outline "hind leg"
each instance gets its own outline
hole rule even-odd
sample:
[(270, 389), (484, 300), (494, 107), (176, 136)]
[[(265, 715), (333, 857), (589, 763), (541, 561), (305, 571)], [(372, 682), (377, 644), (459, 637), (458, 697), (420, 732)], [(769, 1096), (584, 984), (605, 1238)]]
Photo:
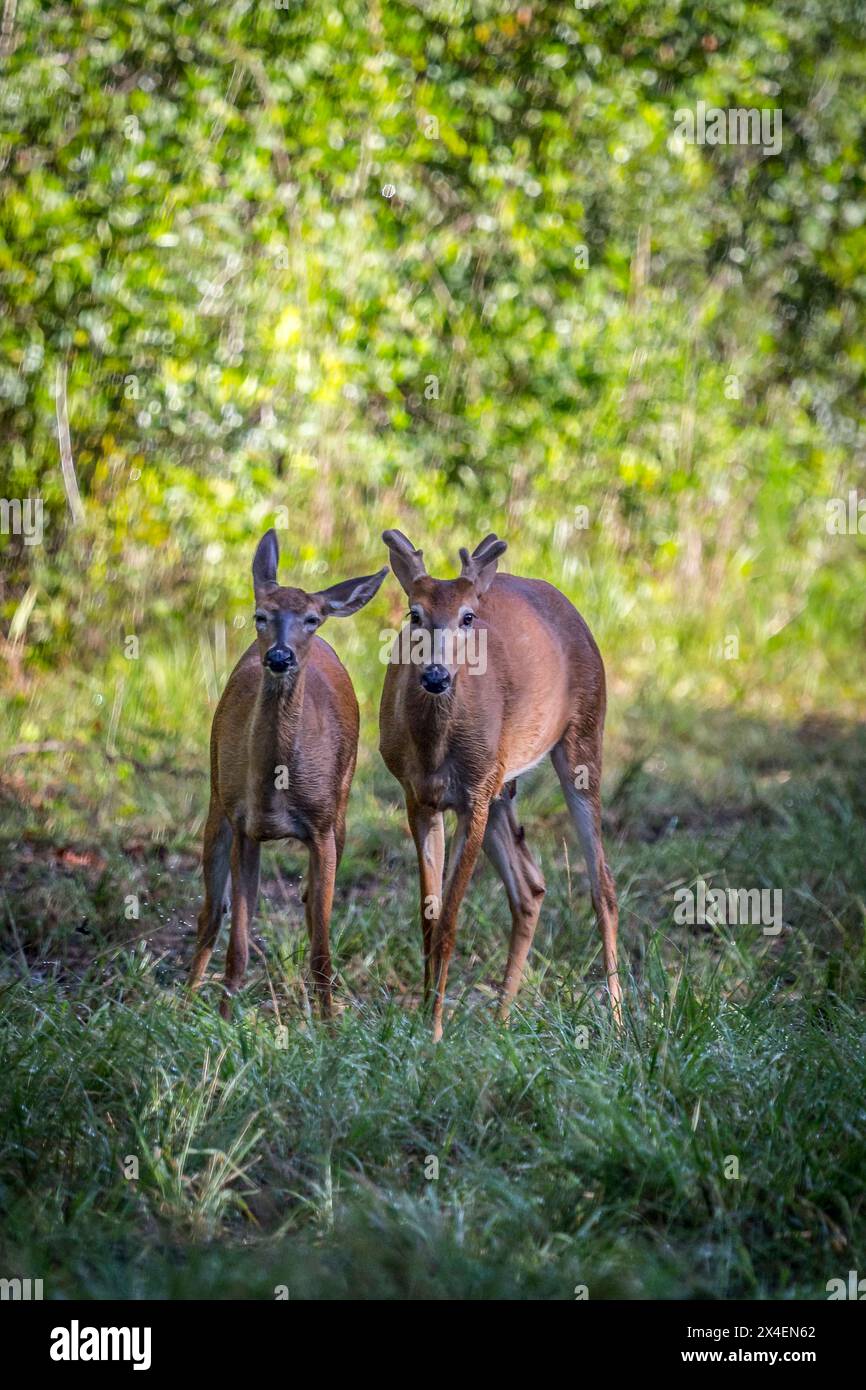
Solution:
[(507, 789), (492, 802), (483, 844), (484, 851), (503, 881), (511, 908), (512, 928), (506, 970), (500, 998), (500, 1019), (507, 1019), (511, 1004), (519, 987), (537, 924), (545, 892), (544, 880), (527, 846), (523, 829), (517, 822), (513, 795)]
[(198, 917), (197, 945), (190, 972), (189, 987), (194, 990), (200, 986), (214, 947), (227, 901), (226, 893), (230, 864), (232, 833), (230, 825), (216, 801), (212, 798), (204, 834), (203, 855), (203, 871), (205, 891), (204, 903)]
[(614, 1020), (618, 1027), (622, 1025), (622, 995), (617, 962), (618, 906), (614, 881), (605, 859), (601, 831), (601, 751), (600, 736), (582, 737), (576, 726), (570, 726), (551, 754), (586, 861), (594, 911), (602, 941), (603, 961)]
[[(354, 770), (354, 761), (344, 779), (340, 800), (336, 810), (332, 837), (326, 836), (323, 844), (312, 843), (309, 847), (309, 861), (307, 878), (301, 892), (309, 938), (311, 943), (311, 967), (323, 1018), (327, 1019), (333, 1016), (332, 984), (333, 976), (330, 954), (329, 926), (335, 888), (335, 879), (345, 848), (347, 806)], [(333, 864), (330, 863), (331, 845), (333, 849)]]
[(347, 809), (350, 791), (355, 769), (355, 763), (353, 759), (344, 777), (335, 817), (334, 834), (336, 853), (335, 872), (339, 867), (345, 846)]
[(222, 1018), (231, 1018), (232, 997), (240, 987), (247, 967), (249, 950), (248, 944), (249, 930), (258, 897), (261, 847), (259, 841), (251, 840), (238, 825), (235, 831), (231, 852), (232, 900), (231, 928), (224, 983), (225, 992), (220, 1008)]

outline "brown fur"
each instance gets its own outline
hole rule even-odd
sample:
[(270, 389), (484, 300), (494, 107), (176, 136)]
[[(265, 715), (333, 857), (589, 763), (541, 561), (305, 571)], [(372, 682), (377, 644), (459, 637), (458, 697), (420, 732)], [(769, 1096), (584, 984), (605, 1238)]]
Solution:
[[(324, 1015), (330, 1014), (332, 974), (328, 936), (335, 875), (344, 847), (346, 807), (357, 756), (359, 711), (351, 680), (335, 652), (304, 620), (353, 613), (373, 596), (387, 571), (313, 594), (276, 585), (276, 538), (271, 531), (261, 541), (253, 568), (258, 615), (264, 620), (257, 640), (242, 656), (230, 676), (214, 716), (211, 735), (211, 800), (204, 838), (205, 901), (199, 917), (197, 948), (190, 975), (191, 988), (199, 987), (212, 954), (226, 902), (226, 887), (230, 871), (232, 917), (222, 1013), (229, 1017), (231, 996), (239, 989), (247, 965), (249, 928), (258, 892), (261, 842), (291, 837), (305, 845), (309, 853), (309, 872), (305, 897), (313, 976)], [(297, 662), (289, 674), (273, 674), (263, 662), (276, 637), (291, 648)]]
[[(503, 1017), (517, 991), (544, 896), (544, 883), (515, 817), (513, 797), (516, 777), (549, 753), (559, 776), (586, 855), (614, 1014), (619, 1022), (621, 996), (616, 963), (617, 908), (615, 886), (602, 852), (600, 786), (606, 696), (603, 660), (585, 621), (565, 596), (545, 581), (493, 573), (504, 544), (489, 536), (471, 558), (463, 551), (463, 575), (454, 581), (434, 580), (424, 572), (421, 556), (398, 532), (387, 532), (393, 567), (427, 629), (456, 629), (467, 607), (475, 614), (474, 629), (487, 632), (487, 666), (484, 675), (458, 665), (448, 667), (453, 684), (443, 695), (426, 693), (417, 664), (389, 664), (380, 706), (380, 747), (386, 765), (403, 787), (410, 825), (418, 851), (425, 964), (425, 995), (435, 983), (434, 1036), (441, 1036), (445, 985), (461, 900), (482, 846), (505, 883), (512, 911), (512, 935), (502, 995)], [(459, 823), (443, 890), (444, 830), (442, 814), (455, 811)], [(580, 766), (586, 768), (586, 787), (575, 791), (574, 778)]]

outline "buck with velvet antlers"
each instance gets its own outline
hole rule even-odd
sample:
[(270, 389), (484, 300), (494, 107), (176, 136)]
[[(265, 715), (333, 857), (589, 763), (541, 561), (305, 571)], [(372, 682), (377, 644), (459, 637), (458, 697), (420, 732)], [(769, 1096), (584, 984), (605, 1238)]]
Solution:
[[(418, 857), (425, 974), (425, 999), (433, 992), (433, 1038), (441, 1039), (446, 983), (462, 899), (482, 847), (503, 881), (511, 908), (512, 928), (500, 1008), (504, 1018), (519, 987), (546, 887), (515, 815), (516, 779), (550, 753), (585, 856), (614, 1020), (621, 1024), (621, 991), (617, 968), (618, 899), (602, 846), (600, 792), (606, 692), (603, 659), (584, 620), (566, 597), (547, 582), (495, 572), (506, 543), (491, 533), (471, 554), (461, 548), (462, 571), (456, 580), (436, 580), (426, 573), (422, 555), (400, 531), (384, 532), (393, 571), (408, 596), (412, 659), (388, 665), (380, 709), (380, 747), (386, 765), (401, 784)], [(457, 826), (444, 885), (444, 811), (456, 812)], [(461, 660), (468, 644), (459, 640), (472, 630), (483, 640), (486, 660)]]
[(357, 757), (359, 710), (351, 680), (333, 649), (317, 634), (327, 617), (353, 615), (375, 595), (388, 569), (367, 577), (347, 580), (313, 594), (277, 584), (278, 546), (275, 532), (269, 529), (257, 547), (252, 567), (257, 637), (234, 668), (216, 710), (211, 733), (211, 798), (204, 836), (203, 861), (205, 900), (199, 916), (197, 948), (191, 970), (190, 987), (199, 987), (212, 954), (227, 901), (226, 888), (231, 875), (231, 926), (221, 1012), (230, 1017), (231, 998), (242, 982), (248, 959), (248, 935), (258, 893), (261, 842), (288, 837), (304, 843), (310, 855), (305, 899), (312, 972), (323, 1015), (330, 1015), (332, 975), (329, 934), (335, 875), (344, 847), (346, 806)]

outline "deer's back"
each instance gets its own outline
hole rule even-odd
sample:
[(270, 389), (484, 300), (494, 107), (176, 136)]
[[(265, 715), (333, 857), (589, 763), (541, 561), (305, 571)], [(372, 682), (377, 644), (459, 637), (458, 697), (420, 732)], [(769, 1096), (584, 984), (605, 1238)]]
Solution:
[(585, 620), (567, 597), (548, 581), (498, 573), (478, 609), (488, 629), (488, 666), (486, 678), (506, 691), (503, 716), (510, 774), (518, 770), (527, 751), (526, 766), (544, 754), (561, 737), (567, 726), (589, 713), (594, 720), (604, 716), (605, 678), (601, 654)]

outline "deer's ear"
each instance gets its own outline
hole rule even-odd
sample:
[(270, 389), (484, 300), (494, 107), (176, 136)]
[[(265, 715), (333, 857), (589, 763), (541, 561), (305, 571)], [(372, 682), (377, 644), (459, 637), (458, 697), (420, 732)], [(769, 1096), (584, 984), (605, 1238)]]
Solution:
[(279, 556), (278, 542), (275, 530), (271, 528), (263, 535), (256, 549), (252, 567), (252, 572), (255, 592), (265, 591), (276, 586), (277, 582), (277, 571)]
[(389, 568), (385, 567), (374, 575), (343, 581), (313, 595), (318, 601), (323, 618), (330, 616), (344, 617), (353, 614), (368, 603), (375, 595), (388, 572)]
[(473, 583), (478, 594), (483, 594), (490, 586), (496, 574), (498, 559), (507, 549), (507, 543), (497, 538), (492, 532), (476, 547), (471, 556), (464, 547), (459, 552), (462, 565), (461, 577), (469, 579)]
[(404, 534), (397, 529), (384, 531), (382, 538), (388, 547), (391, 565), (395, 575), (408, 596), (415, 581), (426, 575), (422, 551), (416, 549)]

